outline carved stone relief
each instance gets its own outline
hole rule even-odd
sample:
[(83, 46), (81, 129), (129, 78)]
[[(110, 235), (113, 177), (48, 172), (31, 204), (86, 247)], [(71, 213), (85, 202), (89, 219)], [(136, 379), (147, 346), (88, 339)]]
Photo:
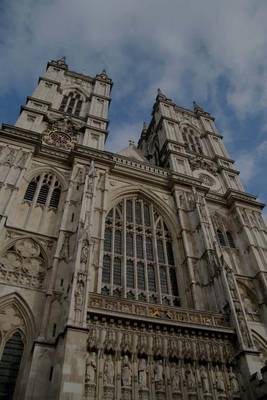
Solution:
[[(151, 327), (128, 327), (113, 322), (107, 323), (106, 319), (102, 322), (95, 322), (91, 321), (89, 325), (88, 348), (85, 370), (85, 399), (112, 399), (119, 398), (119, 392), (122, 400), (146, 399), (150, 400), (161, 399), (180, 400), (203, 398), (211, 399), (216, 398), (239, 398), (239, 382), (232, 365), (234, 350), (231, 344), (231, 339), (226, 337), (214, 337), (214, 334), (198, 335), (197, 341), (194, 333), (170, 332), (160, 332), (156, 329), (157, 335), (161, 335), (165, 339), (160, 341), (161, 349), (148, 345), (153, 342), (154, 332)], [(145, 338), (146, 347), (136, 345), (141, 337)], [(126, 355), (121, 345), (126, 342), (130, 344)], [(190, 346), (196, 350), (189, 351)], [(163, 343), (173, 343), (167, 346)], [(168, 347), (167, 353), (163, 348)], [(103, 395), (101, 398), (101, 390), (103, 390)]]
[(78, 129), (78, 125), (74, 124), (71, 118), (65, 116), (56, 120), (50, 120), (46, 129), (43, 136), (43, 142), (49, 145), (59, 147), (66, 150), (71, 150), (77, 141)]
[(45, 261), (41, 252), (41, 248), (37, 242), (30, 238), (24, 238), (18, 240), (6, 250), (2, 254), (0, 257), (0, 279), (9, 281), (16, 284), (26, 286), (32, 286), (37, 288), (41, 288), (45, 277), (46, 269)]

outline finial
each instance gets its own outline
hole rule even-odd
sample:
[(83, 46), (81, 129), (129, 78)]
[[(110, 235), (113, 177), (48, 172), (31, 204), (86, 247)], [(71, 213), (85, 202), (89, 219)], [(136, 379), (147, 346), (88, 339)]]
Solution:
[(147, 130), (147, 125), (145, 121), (143, 123), (143, 131), (146, 130)]
[(160, 88), (159, 89), (158, 87), (157, 92), (158, 95), (162, 95), (162, 92)]
[(204, 109), (195, 102), (197, 101), (193, 101), (193, 103), (194, 111), (197, 112), (197, 111), (204, 112)]
[(129, 142), (129, 147), (133, 147), (131, 146), (135, 145), (135, 141), (133, 139), (129, 139), (128, 144)]
[(106, 75), (107, 73), (106, 74), (106, 69), (103, 69), (102, 72), (102, 74)]

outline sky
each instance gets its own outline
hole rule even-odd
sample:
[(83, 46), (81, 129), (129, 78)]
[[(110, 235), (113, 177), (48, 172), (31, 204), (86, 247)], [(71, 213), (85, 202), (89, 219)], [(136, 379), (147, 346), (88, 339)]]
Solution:
[(0, 0), (0, 121), (11, 124), (15, 122), (21, 106), (32, 92), (45, 69), (47, 61), (65, 56), (70, 69), (93, 76), (105, 69), (114, 82), (110, 112), (110, 131), (106, 149), (115, 152), (126, 146), (129, 139), (138, 139), (144, 121), (149, 122), (157, 88), (178, 104), (191, 109), (193, 99), (215, 117), (217, 127), (224, 138), (225, 144), (241, 173), (241, 179), (247, 191), (257, 196), (260, 201), (267, 203), (266, 173), (267, 169), (267, 18), (267, 0), (56, 0)]

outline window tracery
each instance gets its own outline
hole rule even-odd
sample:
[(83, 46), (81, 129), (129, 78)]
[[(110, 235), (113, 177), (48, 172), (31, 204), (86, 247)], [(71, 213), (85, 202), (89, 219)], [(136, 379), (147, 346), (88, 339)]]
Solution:
[(176, 272), (174, 261), (171, 238), (163, 219), (153, 205), (139, 197), (134, 197), (124, 199), (111, 210), (106, 217), (104, 247), (102, 278), (102, 294), (124, 297), (136, 300), (156, 303), (160, 303), (172, 305), (179, 305), (179, 296), (177, 284)]
[(203, 151), (200, 139), (197, 133), (192, 129), (188, 127), (184, 126), (182, 129), (182, 135), (185, 146), (186, 144), (186, 149), (195, 153), (202, 154), (203, 154)]
[(62, 99), (61, 104), (58, 111), (65, 112), (68, 114), (71, 114), (75, 116), (79, 116), (80, 114), (81, 109), (83, 100), (82, 101), (81, 95), (75, 92), (70, 92), (69, 94), (65, 94)]
[(225, 229), (224, 227), (220, 226), (216, 231), (218, 243), (221, 245), (219, 246), (226, 247), (234, 248), (236, 247), (232, 235), (230, 231)]
[(25, 200), (32, 203), (32, 205), (38, 205), (36, 204), (42, 205), (47, 207), (58, 208), (61, 192), (61, 186), (55, 175), (49, 174), (45, 172), (34, 177), (27, 187), (24, 197), (24, 201)]

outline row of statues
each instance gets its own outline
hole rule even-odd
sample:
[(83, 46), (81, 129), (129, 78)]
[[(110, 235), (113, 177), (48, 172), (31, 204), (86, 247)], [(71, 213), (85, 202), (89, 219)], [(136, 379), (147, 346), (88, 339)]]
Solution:
[[(171, 362), (166, 365), (162, 359), (155, 360), (150, 364), (146, 358), (139, 358), (136, 363), (137, 367), (135, 374), (133, 364), (128, 355), (124, 355), (120, 362), (120, 378), (122, 387), (131, 387), (133, 377), (138, 383), (139, 389), (149, 389), (149, 381), (155, 384), (155, 391), (165, 391), (165, 384), (171, 381), (172, 393), (179, 392), (186, 386), (189, 392), (196, 392), (198, 387), (201, 387), (203, 393), (211, 393), (214, 388), (219, 393), (224, 393), (228, 390), (235, 394), (239, 394), (239, 383), (232, 367), (226, 368), (222, 368), (218, 365), (208, 368), (202, 364), (196, 367), (189, 362), (183, 365)], [(107, 354), (104, 358), (102, 373), (104, 386), (111, 386), (115, 385), (115, 376), (116, 370), (112, 354)], [(87, 354), (86, 363), (85, 383), (88, 385), (95, 385), (97, 381), (97, 357), (95, 352)]]

